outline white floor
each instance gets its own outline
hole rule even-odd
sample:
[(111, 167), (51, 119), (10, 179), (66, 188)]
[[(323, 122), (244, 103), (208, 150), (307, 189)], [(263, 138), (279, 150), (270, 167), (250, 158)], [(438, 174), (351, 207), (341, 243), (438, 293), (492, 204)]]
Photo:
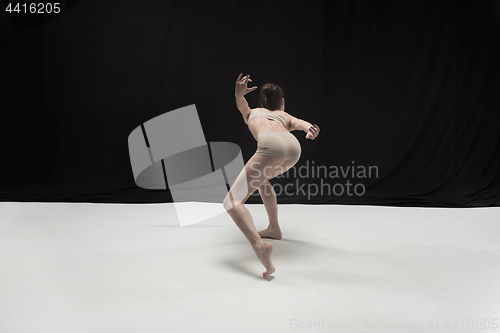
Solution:
[[(457, 209), (378, 207), (374, 206), (280, 205), (279, 213), (284, 239), (270, 241), (273, 245), (274, 278), (269, 281), (262, 278), (263, 267), (242, 234), (227, 214), (216, 216), (204, 222), (181, 228), (172, 204), (124, 205), (111, 204), (23, 203), (1, 202), (0, 207), (0, 332), (4, 333), (157, 332), (353, 332), (500, 332), (500, 208)], [(263, 205), (247, 205), (259, 230), (267, 226), (267, 216)]]

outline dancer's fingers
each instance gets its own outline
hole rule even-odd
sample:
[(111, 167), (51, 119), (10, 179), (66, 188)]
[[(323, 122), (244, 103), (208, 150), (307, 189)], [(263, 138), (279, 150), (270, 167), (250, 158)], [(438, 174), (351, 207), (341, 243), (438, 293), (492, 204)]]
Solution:
[(242, 73), (240, 73), (236, 81), (236, 83), (239, 83), (240, 79), (241, 79)]
[(311, 129), (313, 132), (314, 133), (317, 135), (318, 134), (320, 130), (318, 126), (314, 124), (311, 128)]
[(309, 131), (311, 135), (311, 139), (315, 139), (313, 138), (317, 137), (317, 133), (315, 129), (312, 127), (309, 129)]

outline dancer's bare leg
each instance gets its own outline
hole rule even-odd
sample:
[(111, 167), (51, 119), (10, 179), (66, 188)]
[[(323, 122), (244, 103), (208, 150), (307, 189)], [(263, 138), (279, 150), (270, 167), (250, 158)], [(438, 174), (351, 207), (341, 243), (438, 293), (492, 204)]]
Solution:
[(265, 229), (258, 232), (261, 238), (282, 239), (282, 234), (278, 222), (278, 214), (277, 199), (275, 191), (271, 183), (267, 179), (259, 188), (259, 192), (268, 215), (269, 221), (269, 226)]
[[(276, 194), (274, 188), (270, 182), (266, 179), (259, 188), (259, 192), (261, 196), (263, 202), (269, 219), (269, 224), (267, 228), (259, 232), (260, 238), (270, 238), (278, 240), (282, 238), (282, 233), (278, 221), (278, 212), (277, 199)], [(280, 174), (285, 172), (295, 164), (282, 167)]]
[[(253, 155), (235, 181), (224, 201), (224, 207), (235, 223), (249, 241), (258, 258), (267, 270), (263, 273), (263, 277), (267, 279), (275, 270), (275, 268), (271, 261), (272, 245), (263, 241), (257, 231), (250, 213), (244, 204), (250, 195), (266, 180), (270, 178), (274, 178), (276, 174), (279, 174), (282, 169), (281, 164), (284, 162), (282, 158), (258, 155)], [(242, 197), (243, 188), (247, 194), (240, 203), (235, 204), (234, 198)]]

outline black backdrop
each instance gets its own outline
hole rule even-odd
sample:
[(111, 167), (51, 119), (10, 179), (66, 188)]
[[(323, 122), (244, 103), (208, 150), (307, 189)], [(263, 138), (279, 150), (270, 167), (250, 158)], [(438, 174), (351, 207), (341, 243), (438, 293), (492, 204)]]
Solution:
[[(254, 152), (257, 146), (234, 103), (234, 82), (239, 73), (251, 74), (254, 85), (276, 82), (285, 89), (286, 111), (321, 126), (321, 134), (315, 141), (306, 140), (303, 132), (293, 132), (302, 144), (302, 157), (295, 170), (302, 166), (325, 166), (329, 171), (328, 177), (290, 176), (271, 180), (276, 187), (290, 184), (292, 195), (279, 195), (279, 203), (358, 204), (463, 207), (500, 205), (500, 199), (500, 83), (500, 1), (359, 1), (173, 1), (88, 0), (66, 2), (64, 14), (45, 22), (28, 17), (22, 25), (12, 14), (1, 13), (1, 67), (2, 162), (0, 201), (73, 201), (131, 203), (173, 201), (169, 191), (141, 189), (135, 185), (128, 153), (128, 134), (143, 122), (169, 111), (196, 103), (206, 140), (234, 142), (240, 146), (246, 162)], [(332, 177), (331, 170), (350, 167), (363, 168), (376, 167), (378, 172), (370, 177)], [(347, 181), (362, 185), (364, 195), (348, 194)], [(258, 93), (254, 92), (246, 96), (251, 107), (256, 107)], [(339, 185), (334, 193), (327, 194), (325, 185)], [(313, 195), (316, 186), (322, 184), (325, 192)], [(251, 196), (249, 203), (261, 202), (259, 196)]]

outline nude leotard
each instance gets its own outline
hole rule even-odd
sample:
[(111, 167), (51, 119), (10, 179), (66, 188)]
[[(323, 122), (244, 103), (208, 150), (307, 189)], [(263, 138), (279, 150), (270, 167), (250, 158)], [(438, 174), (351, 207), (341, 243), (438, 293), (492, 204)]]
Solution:
[(283, 126), (287, 129), (288, 129), (286, 123), (285, 117), (283, 115), (271, 114), (262, 110), (254, 109), (250, 114), (247, 121), (249, 123), (251, 119), (255, 118), (256, 117), (264, 117), (271, 120), (274, 120), (278, 121), (283, 124)]
[[(258, 146), (255, 154), (260, 155), (280, 157), (284, 159), (283, 165), (295, 164), (299, 160), (301, 153), (301, 147), (299, 142), (295, 136), (288, 131), (283, 132), (263, 131), (258, 134), (257, 140)], [(288, 130), (288, 129), (284, 115), (271, 114), (267, 112), (255, 109), (249, 115), (247, 123), (249, 124), (250, 120), (256, 117), (264, 117), (270, 120), (278, 121)]]

